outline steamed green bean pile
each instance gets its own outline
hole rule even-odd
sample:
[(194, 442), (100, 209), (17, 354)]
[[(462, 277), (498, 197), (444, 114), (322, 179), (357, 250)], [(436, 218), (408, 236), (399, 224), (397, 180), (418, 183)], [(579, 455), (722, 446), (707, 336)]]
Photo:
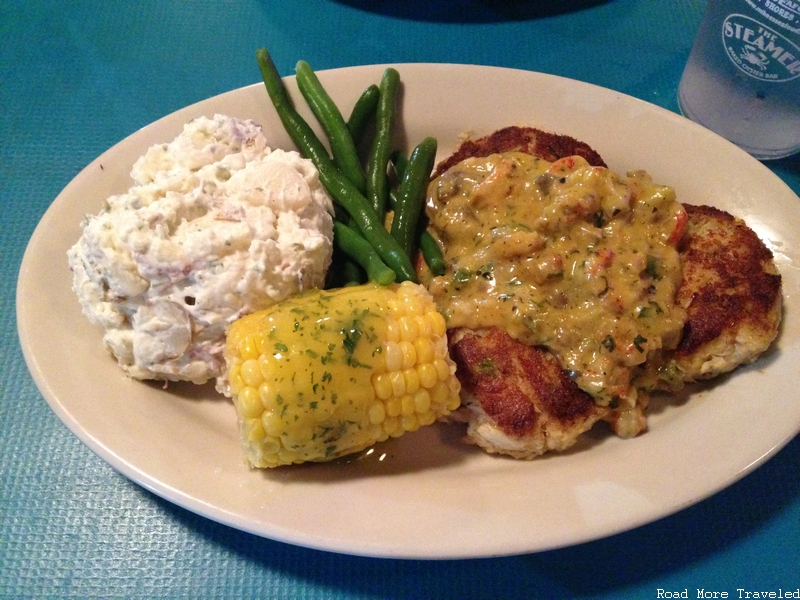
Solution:
[[(361, 94), (346, 120), (307, 62), (299, 61), (296, 66), (296, 79), (299, 90), (327, 137), (330, 153), (308, 123), (296, 110), (268, 51), (262, 48), (256, 54), (267, 92), (286, 131), (303, 154), (314, 163), (320, 174), (320, 180), (336, 204), (334, 223), (334, 267), (331, 286), (361, 283), (366, 279), (386, 286), (394, 281), (417, 280), (413, 260), (419, 250), (433, 274), (443, 274), (444, 264), (438, 243), (426, 230), (424, 208), (427, 186), (437, 150), (437, 141), (430, 136), (422, 140), (408, 157), (391, 145), (394, 127), (398, 119), (396, 101), (400, 83), (399, 73), (391, 67), (386, 69), (379, 83), (371, 85)], [(369, 142), (369, 154), (363, 164), (358, 151), (359, 144)], [(373, 140), (365, 140), (369, 125), (374, 122)], [(390, 229), (385, 224), (389, 208), (394, 211)]]

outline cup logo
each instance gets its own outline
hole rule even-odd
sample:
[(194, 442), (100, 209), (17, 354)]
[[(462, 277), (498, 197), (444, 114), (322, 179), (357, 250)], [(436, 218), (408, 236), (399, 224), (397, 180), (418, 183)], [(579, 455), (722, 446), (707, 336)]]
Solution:
[(727, 56), (736, 67), (749, 76), (763, 81), (776, 82), (785, 82), (800, 76), (800, 48), (790, 40), (771, 28), (766, 26), (751, 18), (740, 14), (731, 14), (724, 20), (722, 30), (722, 40)]

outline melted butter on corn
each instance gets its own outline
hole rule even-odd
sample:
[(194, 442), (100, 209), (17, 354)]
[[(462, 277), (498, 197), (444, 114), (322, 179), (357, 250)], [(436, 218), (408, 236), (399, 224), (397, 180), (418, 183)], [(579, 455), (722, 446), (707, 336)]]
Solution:
[(455, 376), (455, 366), (448, 354), (445, 322), (428, 292), (422, 286), (406, 282), (384, 287), (373, 284), (306, 293), (236, 321), (229, 330), (226, 348), (228, 379), (248, 460), (253, 467), (271, 467), (308, 461), (325, 461), (361, 450), (373, 444), (429, 424), (458, 408), (460, 385)]

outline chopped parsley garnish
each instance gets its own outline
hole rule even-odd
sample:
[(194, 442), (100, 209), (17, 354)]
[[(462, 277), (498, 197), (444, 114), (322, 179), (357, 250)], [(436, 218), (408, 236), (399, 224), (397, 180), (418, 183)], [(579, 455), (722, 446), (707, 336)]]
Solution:
[[(345, 353), (345, 364), (352, 367), (361, 367), (366, 366), (354, 357), (354, 353), (363, 335), (363, 319), (370, 313), (367, 309), (353, 320), (351, 324), (340, 330), (340, 332), (343, 337), (342, 343)], [(367, 332), (367, 339), (374, 337)]]
[(497, 367), (494, 361), (490, 358), (486, 357), (481, 360), (477, 365), (476, 370), (479, 374), (488, 375), (492, 375), (496, 373)]
[(656, 257), (651, 255), (647, 255), (646, 260), (646, 267), (644, 272), (649, 276), (657, 280), (661, 278), (660, 271), (660, 265), (659, 261)]
[(453, 276), (453, 282), (457, 288), (468, 283), (473, 274), (469, 269), (461, 268), (456, 270)]
[(615, 348), (615, 342), (614, 338), (610, 335), (607, 335), (603, 340), (601, 343), (609, 352), (613, 352)]
[(633, 341), (634, 346), (636, 347), (639, 352), (643, 352), (643, 349), (642, 344), (646, 343), (647, 339), (642, 336), (637, 334)]
[(362, 333), (360, 328), (360, 324), (355, 320), (352, 325), (341, 330), (343, 337), (343, 344), (345, 351), (348, 355), (352, 355), (361, 337)]

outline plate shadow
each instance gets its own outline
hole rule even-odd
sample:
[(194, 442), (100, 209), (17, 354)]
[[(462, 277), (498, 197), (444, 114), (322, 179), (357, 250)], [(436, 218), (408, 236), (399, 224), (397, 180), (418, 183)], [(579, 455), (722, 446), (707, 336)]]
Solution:
[(401, 3), (394, 0), (331, 0), (363, 11), (398, 18), (420, 21), (448, 23), (492, 23), (531, 20), (579, 11), (608, 3), (611, 0), (566, 0), (558, 3), (539, 0), (459, 0), (455, 1), (431, 0), (407, 0)]

